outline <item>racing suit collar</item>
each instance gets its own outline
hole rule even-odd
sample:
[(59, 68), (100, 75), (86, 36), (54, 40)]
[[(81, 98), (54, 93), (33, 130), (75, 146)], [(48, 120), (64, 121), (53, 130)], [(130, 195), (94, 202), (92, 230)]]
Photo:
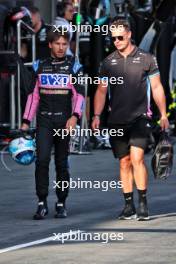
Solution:
[(65, 61), (66, 57), (66, 54), (64, 57), (60, 58), (55, 58), (51, 56), (52, 63), (53, 62), (60, 62)]

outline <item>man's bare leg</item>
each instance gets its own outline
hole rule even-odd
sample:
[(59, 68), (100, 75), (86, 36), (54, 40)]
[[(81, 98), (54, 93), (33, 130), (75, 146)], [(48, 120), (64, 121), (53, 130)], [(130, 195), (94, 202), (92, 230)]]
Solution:
[(133, 168), (133, 173), (136, 186), (138, 190), (146, 190), (147, 188), (148, 178), (147, 171), (146, 167), (144, 163), (144, 151), (142, 148), (131, 146), (130, 151), (130, 158)]
[(132, 219), (136, 217), (136, 213), (133, 201), (133, 184), (134, 180), (133, 175), (133, 170), (130, 158), (130, 155), (128, 155), (120, 159), (120, 178), (122, 182), (123, 186), (123, 191), (125, 202), (125, 207), (124, 209), (119, 216), (119, 219)]
[(133, 174), (132, 165), (130, 159), (130, 155), (124, 157), (119, 160), (120, 164), (120, 180), (122, 181), (123, 185), (123, 193), (128, 193), (133, 192), (133, 183), (134, 179), (133, 178)]

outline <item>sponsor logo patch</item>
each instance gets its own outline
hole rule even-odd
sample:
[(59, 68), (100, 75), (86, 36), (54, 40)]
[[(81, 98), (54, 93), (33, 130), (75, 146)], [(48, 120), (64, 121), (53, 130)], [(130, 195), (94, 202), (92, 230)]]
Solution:
[(40, 89), (40, 94), (59, 94), (66, 95), (70, 92), (67, 90), (53, 89)]
[(111, 65), (117, 65), (117, 60), (116, 59), (112, 59), (111, 61)]
[(63, 87), (68, 85), (69, 81), (69, 75), (63, 74), (40, 74), (39, 78), (40, 80), (40, 84), (44, 86), (46, 85), (53, 86), (61, 86)]
[(137, 57), (133, 59), (133, 63), (140, 63), (141, 62), (140, 58), (141, 59), (140, 57)]

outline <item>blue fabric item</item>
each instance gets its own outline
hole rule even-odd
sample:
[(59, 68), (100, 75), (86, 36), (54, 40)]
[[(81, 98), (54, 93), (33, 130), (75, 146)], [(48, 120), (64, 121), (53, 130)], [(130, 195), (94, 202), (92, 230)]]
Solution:
[(79, 72), (78, 71), (82, 66), (79, 61), (79, 60), (75, 58), (75, 61), (73, 67), (73, 72), (75, 73)]
[(32, 66), (35, 72), (37, 72), (38, 68), (39, 68), (39, 64), (40, 60), (36, 60), (35, 62), (34, 60), (33, 66)]

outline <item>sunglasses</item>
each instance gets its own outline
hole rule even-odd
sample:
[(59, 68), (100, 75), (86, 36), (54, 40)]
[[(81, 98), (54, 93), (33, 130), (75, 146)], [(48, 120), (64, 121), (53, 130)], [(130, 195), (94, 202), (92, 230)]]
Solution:
[(124, 39), (124, 37), (122, 36), (116, 36), (112, 37), (113, 42), (115, 42), (118, 38), (119, 41), (123, 41)]

